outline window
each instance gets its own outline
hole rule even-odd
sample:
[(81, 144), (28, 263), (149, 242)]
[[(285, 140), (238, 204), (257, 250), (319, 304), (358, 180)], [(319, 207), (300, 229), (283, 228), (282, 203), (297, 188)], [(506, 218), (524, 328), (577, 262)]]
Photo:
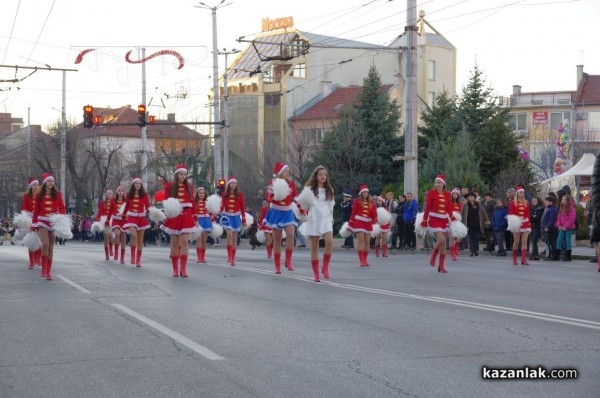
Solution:
[(570, 112), (552, 112), (550, 115), (550, 129), (555, 130), (557, 130), (561, 123), (564, 119), (570, 121)]
[(431, 81), (435, 81), (436, 79), (436, 61), (434, 60), (429, 60), (428, 63), (428, 79)]
[(279, 107), (280, 105), (280, 93), (266, 93), (264, 96), (265, 102), (265, 107)]
[(600, 131), (600, 112), (598, 111), (588, 111), (588, 129), (591, 131)]
[(315, 129), (308, 129), (302, 130), (302, 141), (304, 145), (313, 146), (318, 145), (322, 141), (324, 134), (325, 130), (321, 128)]
[(509, 117), (509, 127), (510, 127), (512, 131), (519, 131), (519, 130), (523, 131), (527, 129), (527, 114), (523, 113), (518, 113), (520, 114), (510, 114)]
[(436, 96), (435, 92), (428, 91), (428, 98), (427, 103), (430, 108), (434, 107), (436, 102)]
[(303, 63), (302, 63), (294, 66), (292, 73), (292, 75), (293, 77), (304, 78), (306, 77), (306, 65)]

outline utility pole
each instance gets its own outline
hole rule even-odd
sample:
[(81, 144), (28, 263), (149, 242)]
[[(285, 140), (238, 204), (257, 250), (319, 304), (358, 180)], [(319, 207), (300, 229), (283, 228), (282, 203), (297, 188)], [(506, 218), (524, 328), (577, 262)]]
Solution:
[[(148, 175), (147, 170), (147, 127), (144, 125), (141, 129), (141, 156), (142, 178), (142, 183), (145, 189), (148, 189), (148, 183), (147, 179)], [(145, 107), (146, 103), (146, 63), (142, 61), (142, 103)], [(145, 53), (146, 49), (142, 47), (142, 58), (140, 59), (145, 59)]]
[(215, 179), (223, 179), (221, 153), (221, 134), (217, 131), (217, 127), (216, 123), (219, 118), (219, 95), (218, 72), (218, 59), (217, 36), (217, 22), (216, 13), (217, 9), (227, 6), (232, 3), (221, 6), (226, 0), (221, 0), (220, 3), (212, 7), (202, 2), (200, 2), (197, 8), (203, 8), (211, 10), (212, 14), (213, 53), (213, 122), (216, 124), (213, 124), (214, 154), (214, 165)]
[(223, 136), (223, 174), (226, 179), (229, 175), (229, 151), (228, 138), (229, 130), (228, 107), (228, 71), (229, 73), (227, 57), (230, 54), (236, 54), (240, 52), (240, 50), (234, 49), (228, 52), (225, 48), (224, 50), (218, 54), (225, 54), (225, 69), (223, 81), (224, 81), (223, 108), (224, 133)]
[(416, 88), (416, 80), (417, 60), (416, 56), (417, 40), (417, 19), (416, 0), (407, 0), (407, 25), (405, 28), (407, 35), (407, 64), (406, 68), (407, 72), (407, 79), (405, 104), (406, 112), (405, 126), (404, 187), (405, 192), (412, 192), (415, 198), (419, 198), (418, 185), (418, 156), (417, 133), (417, 120), (416, 105), (417, 101)]

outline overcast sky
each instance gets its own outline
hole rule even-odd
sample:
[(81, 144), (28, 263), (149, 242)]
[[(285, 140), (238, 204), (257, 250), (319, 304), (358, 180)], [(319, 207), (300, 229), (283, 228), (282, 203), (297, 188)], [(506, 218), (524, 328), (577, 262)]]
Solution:
[[(126, 62), (125, 54), (132, 49), (131, 60), (138, 59), (137, 49), (145, 45), (147, 56), (161, 50), (174, 50), (181, 54), (186, 63), (178, 70), (179, 62), (174, 56), (157, 57), (147, 62), (147, 100), (150, 112), (160, 117), (176, 112), (178, 121), (207, 118), (206, 99), (212, 84), (212, 10), (197, 7), (201, 2), (184, 0), (106, 0), (99, 2), (68, 0), (2, 0), (0, 8), (0, 64), (76, 69), (67, 73), (67, 116), (77, 122), (82, 122), (82, 106), (88, 104), (99, 107), (137, 106), (141, 101), (141, 65)], [(459, 91), (468, 80), (469, 72), (476, 63), (483, 71), (489, 85), (501, 95), (511, 95), (513, 83), (521, 85), (523, 91), (575, 90), (576, 65), (583, 64), (587, 73), (600, 75), (600, 0), (418, 0), (418, 9), (425, 11), (427, 20), (457, 48), (457, 86)], [(292, 16), (298, 30), (377, 44), (388, 44), (405, 30), (407, 2), (398, 0), (295, 1), (267, 0), (225, 0), (217, 9), (218, 45), (219, 50), (243, 49), (248, 45), (235, 41), (242, 36), (251, 37), (261, 31), (261, 19)], [(18, 83), (0, 83), (0, 112), (8, 112), (27, 121), (29, 107), (32, 124), (39, 124), (44, 128), (60, 118), (62, 79), (62, 72), (38, 71), (29, 76), (30, 70), (2, 67), (0, 71), (0, 80), (20, 79)], [(85, 55), (81, 63), (75, 64), (76, 56), (88, 47), (97, 49)], [(224, 71), (224, 56), (219, 56), (219, 75)], [(221, 1), (205, 0), (213, 8)]]

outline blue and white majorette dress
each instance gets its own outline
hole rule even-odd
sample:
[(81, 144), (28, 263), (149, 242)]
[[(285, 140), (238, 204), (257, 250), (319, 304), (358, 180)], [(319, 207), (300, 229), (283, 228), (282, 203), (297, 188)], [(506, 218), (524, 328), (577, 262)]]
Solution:
[(306, 225), (306, 234), (309, 236), (323, 236), (325, 233), (333, 231), (333, 211), (335, 202), (333, 198), (331, 200), (327, 200), (326, 195), (326, 190), (323, 188), (319, 188), (314, 205), (309, 210)]
[(206, 201), (201, 199), (197, 201), (198, 219), (198, 223), (204, 232), (212, 232), (212, 222), (211, 215), (206, 207)]
[(281, 230), (290, 225), (297, 225), (292, 207), (295, 197), (298, 196), (295, 184), (293, 181), (287, 181), (290, 188), (290, 193), (282, 200), (275, 200), (272, 186), (273, 180), (267, 189), (266, 200), (270, 203), (270, 207), (263, 221), (263, 225), (272, 229)]
[(222, 202), (220, 223), (224, 229), (228, 229), (234, 232), (239, 232), (242, 225), (246, 223), (245, 214), (245, 205), (243, 193), (238, 191), (237, 195), (235, 194), (229, 194), (225, 192), (222, 193)]

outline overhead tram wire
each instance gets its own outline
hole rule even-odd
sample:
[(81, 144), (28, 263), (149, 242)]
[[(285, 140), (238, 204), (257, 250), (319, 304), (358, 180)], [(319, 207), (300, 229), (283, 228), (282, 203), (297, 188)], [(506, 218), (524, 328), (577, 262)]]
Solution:
[[(13, 34), (20, 8), (21, 2), (21, 0), (19, 0), (19, 2), (17, 6), (17, 9), (15, 13), (15, 18), (14, 16), (13, 22), (8, 40), (5, 51), (2, 61), (2, 64), (5, 64), (5, 60), (12, 40)], [(1, 67), (0, 70), (1, 72)]]

